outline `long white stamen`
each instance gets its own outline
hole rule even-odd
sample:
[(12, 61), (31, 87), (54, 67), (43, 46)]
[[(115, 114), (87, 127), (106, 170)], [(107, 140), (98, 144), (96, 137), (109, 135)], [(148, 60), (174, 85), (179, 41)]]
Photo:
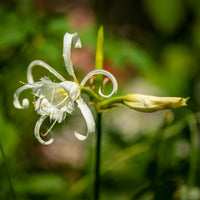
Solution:
[(27, 73), (27, 77), (28, 83), (34, 83), (33, 77), (32, 75), (32, 71), (33, 67), (38, 65), (39, 66), (43, 67), (53, 74), (59, 79), (62, 81), (65, 81), (65, 78), (63, 77), (56, 71), (46, 63), (40, 60), (36, 60), (32, 62), (31, 62), (28, 67)]
[(41, 133), (41, 134), (43, 137), (48, 135), (48, 134), (52, 129), (57, 121), (56, 119), (45, 133)]
[(90, 72), (85, 76), (80, 85), (81, 85), (81, 89), (83, 87), (90, 77), (94, 75), (101, 74), (106, 75), (111, 81), (113, 85), (113, 89), (111, 93), (108, 95), (106, 95), (102, 94), (101, 89), (99, 89), (99, 94), (103, 97), (108, 98), (112, 96), (117, 92), (118, 86), (117, 82), (115, 78), (111, 73), (107, 71), (102, 69), (97, 69), (99, 70), (94, 70)]
[(24, 109), (28, 108), (29, 104), (29, 100), (26, 98), (25, 97), (22, 101), (22, 105), (20, 104), (19, 97), (22, 91), (23, 92), (25, 90), (33, 88), (33, 85), (32, 85), (27, 84), (23, 86), (18, 89), (14, 94), (14, 99), (13, 103), (16, 108), (20, 109)]
[(87, 105), (83, 100), (84, 99), (80, 98), (76, 101), (77, 103), (79, 108), (85, 120), (87, 127), (87, 134), (85, 135), (83, 135), (75, 131), (74, 134), (79, 140), (85, 140), (88, 136), (90, 133), (94, 133), (95, 131), (95, 124), (93, 116), (90, 110)]
[(65, 101), (69, 99), (69, 96), (66, 96), (61, 102), (54, 106), (55, 108), (59, 106), (65, 102)]
[[(35, 128), (34, 132), (35, 136), (40, 143), (45, 145), (49, 145), (50, 144), (54, 141), (54, 137), (53, 133), (50, 132), (51, 138), (47, 141), (45, 141), (41, 138), (40, 133), (40, 128), (45, 119), (49, 116), (46, 115), (42, 115), (37, 122), (35, 126)], [(47, 132), (49, 132), (51, 129), (49, 131), (49, 128)], [(50, 128), (54, 127), (53, 126), (51, 127)], [(54, 125), (54, 123), (52, 124)]]
[(53, 89), (51, 98), (51, 102), (50, 103), (52, 104), (55, 92), (55, 85), (53, 83)]

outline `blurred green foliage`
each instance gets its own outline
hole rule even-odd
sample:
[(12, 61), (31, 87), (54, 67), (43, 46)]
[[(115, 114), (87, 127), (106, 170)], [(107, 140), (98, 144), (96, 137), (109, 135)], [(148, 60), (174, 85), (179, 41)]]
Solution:
[[(142, 80), (148, 87), (142, 85), (144, 91), (153, 95), (191, 97), (187, 108), (181, 108), (165, 113), (137, 115), (135, 111), (124, 108), (116, 108), (103, 114), (104, 125), (101, 168), (102, 172), (101, 199), (129, 200), (134, 199), (144, 200), (195, 199), (200, 199), (199, 189), (200, 183), (197, 175), (200, 173), (199, 162), (199, 134), (200, 78), (199, 68), (200, 32), (200, 5), (198, 0), (188, 1), (176, 0), (172, 1), (144, 0), (139, 3), (127, 1), (119, 2), (110, 1), (104, 8), (105, 1), (101, 3), (102, 8), (95, 11), (99, 14), (99, 10), (106, 12), (101, 14), (105, 17), (104, 34), (105, 67), (115, 74), (119, 82), (119, 93), (132, 92), (132, 82), (136, 83), (136, 88), (141, 88), (141, 84), (137, 80)], [(0, 3), (0, 85), (0, 128), (0, 140), (5, 152), (8, 167), (17, 199), (23, 200), (30, 199), (62, 200), (67, 199), (73, 200), (92, 199), (93, 194), (94, 148), (95, 135), (91, 136), (85, 143), (84, 147), (77, 142), (72, 142), (74, 146), (78, 146), (82, 152), (86, 151), (84, 161), (74, 164), (68, 159), (58, 162), (52, 159), (44, 152), (50, 152), (52, 157), (56, 157), (54, 146), (48, 147), (40, 147), (33, 135), (34, 126), (38, 117), (31, 106), (26, 110), (16, 110), (12, 104), (14, 91), (21, 86), (19, 80), (26, 82), (26, 72), (28, 64), (33, 60), (40, 59), (48, 63), (64, 76), (66, 73), (62, 56), (62, 38), (65, 32), (79, 32), (82, 42), (83, 49), (90, 49), (94, 56), (98, 26), (98, 21), (83, 29), (73, 28), (68, 14), (51, 12), (47, 10), (38, 9), (33, 1), (18, 0)], [(0, 199), (12, 199), (12, 198), (3, 158), (0, 154)], [(78, 65), (74, 68), (82, 78), (88, 69), (80, 70)], [(34, 71), (36, 77), (40, 77), (47, 72), (39, 69)], [(110, 9), (116, 14), (115, 21), (109, 20)], [(111, 123), (116, 121), (121, 127), (130, 128), (123, 131)], [(132, 121), (132, 127), (126, 127), (126, 121)], [(150, 128), (148, 122), (152, 119), (154, 127)], [(63, 125), (55, 127), (58, 131), (64, 128)], [(139, 4), (140, 12), (131, 12), (137, 8)], [(133, 28), (134, 32), (129, 28), (125, 29), (124, 24)], [(66, 155), (74, 152), (65, 151)], [(117, 7), (119, 12), (115, 13)], [(124, 12), (128, 17), (127, 21)], [(150, 89), (151, 85), (155, 90)], [(31, 96), (27, 91), (26, 95)], [(109, 119), (109, 123), (105, 123)]]

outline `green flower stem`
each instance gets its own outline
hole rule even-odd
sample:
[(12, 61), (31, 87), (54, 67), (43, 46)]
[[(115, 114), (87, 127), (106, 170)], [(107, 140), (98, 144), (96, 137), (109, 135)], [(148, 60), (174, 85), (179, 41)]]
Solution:
[(102, 98), (92, 90), (86, 87), (83, 87), (81, 90), (82, 92), (88, 94), (93, 101), (96, 102), (102, 101)]
[(102, 127), (102, 113), (98, 113), (97, 116), (97, 123), (96, 128), (97, 132), (96, 145), (96, 158), (95, 173), (95, 177), (94, 194), (94, 200), (99, 200), (100, 188), (100, 171), (101, 155), (101, 143)]
[(96, 131), (97, 129), (96, 149), (96, 160), (95, 173), (95, 177), (94, 200), (99, 200), (100, 198), (100, 173), (101, 155), (101, 146), (102, 128), (102, 115), (101, 110), (103, 109), (107, 109), (113, 105), (114, 104), (118, 103), (122, 103), (124, 98), (125, 97), (116, 97), (103, 101), (98, 102), (97, 111), (98, 111), (97, 118), (97, 126)]
[(103, 101), (98, 104), (98, 109), (101, 110), (111, 108), (109, 107), (115, 106), (115, 104), (123, 103), (124, 99), (125, 101), (125, 96), (117, 96), (119, 97), (114, 97), (107, 100)]
[[(95, 176), (94, 195), (94, 200), (99, 200), (100, 188), (100, 168), (101, 146), (102, 123), (101, 125), (102, 118), (102, 114), (99, 111), (97, 107), (96, 106), (97, 114), (97, 121), (96, 128), (97, 132), (96, 145), (96, 157)], [(103, 65), (104, 55), (103, 57), (104, 51), (103, 47), (104, 41), (104, 37), (103, 26), (101, 26), (98, 31), (97, 40), (96, 54), (95, 61), (95, 69), (103, 69)], [(96, 93), (91, 93), (88, 95), (92, 95), (93, 97), (94, 102), (97, 104), (103, 100), (103, 98), (96, 94), (97, 92), (98, 94), (98, 90), (100, 87), (101, 83), (103, 79), (103, 76), (101, 75), (97, 75), (96, 77), (95, 86), (95, 90)]]
[(103, 100), (103, 98), (101, 97), (92, 90), (88, 88), (84, 87), (83, 86), (82, 91), (83, 93), (88, 94), (93, 101), (97, 104), (97, 111), (100, 112), (102, 111), (100, 110), (108, 109), (117, 104), (122, 103), (123, 103), (125, 99), (126, 101), (126, 96), (119, 96), (107, 99), (108, 100)]

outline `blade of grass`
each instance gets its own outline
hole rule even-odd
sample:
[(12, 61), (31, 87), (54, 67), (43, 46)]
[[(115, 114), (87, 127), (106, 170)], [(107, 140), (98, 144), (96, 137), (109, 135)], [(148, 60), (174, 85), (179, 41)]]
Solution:
[(8, 179), (9, 184), (11, 192), (12, 199), (15, 200), (16, 200), (16, 196), (14, 191), (11, 179), (9, 172), (7, 163), (5, 154), (3, 148), (2, 143), (1, 145), (1, 140), (0, 142), (0, 150), (3, 158), (3, 162), (6, 170), (6, 172)]
[(195, 116), (194, 115), (190, 115), (188, 118), (188, 123), (191, 136), (190, 141), (190, 165), (189, 169), (188, 182), (187, 195), (186, 199), (189, 199), (189, 192), (191, 188), (195, 185), (195, 179), (197, 170), (198, 152), (198, 133), (197, 120)]

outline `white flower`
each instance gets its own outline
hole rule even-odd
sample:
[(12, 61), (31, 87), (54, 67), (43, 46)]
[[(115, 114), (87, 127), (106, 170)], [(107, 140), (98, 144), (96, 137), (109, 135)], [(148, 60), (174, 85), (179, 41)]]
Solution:
[[(28, 67), (27, 74), (27, 79), (28, 83), (23, 86), (16, 91), (14, 95), (14, 106), (19, 109), (24, 109), (29, 106), (29, 102), (26, 98), (22, 100), (22, 106), (19, 100), (19, 97), (22, 91), (29, 89), (32, 89), (33, 99), (34, 99), (33, 103), (36, 111), (41, 116), (37, 122), (34, 131), (35, 135), (39, 142), (46, 145), (51, 144), (54, 140), (54, 136), (51, 131), (56, 122), (60, 123), (64, 121), (67, 113), (71, 114), (74, 110), (76, 106), (79, 108), (86, 122), (87, 128), (87, 134), (83, 135), (75, 131), (74, 134), (78, 139), (83, 140), (87, 138), (88, 134), (95, 132), (95, 124), (93, 116), (90, 110), (86, 104), (81, 97), (81, 90), (82, 88), (90, 77), (97, 74), (102, 74), (108, 76), (112, 82), (113, 86), (113, 91), (107, 96), (101, 93), (101, 90), (99, 90), (99, 94), (104, 97), (111, 97), (117, 90), (117, 82), (113, 75), (107, 71), (103, 70), (94, 70), (87, 74), (80, 84), (79, 83), (75, 75), (72, 62), (70, 58), (71, 54), (71, 47), (72, 43), (75, 48), (81, 48), (81, 42), (79, 37), (77, 33), (72, 34), (66, 33), (64, 37), (63, 46), (63, 54), (65, 65), (69, 75), (73, 77), (73, 81), (68, 81), (46, 63), (40, 60), (33, 61)], [(47, 77), (42, 77), (39, 82), (34, 82), (32, 74), (32, 70), (35, 65), (40, 65), (56, 76), (61, 82), (57, 83), (53, 82)], [(45, 119), (49, 117), (51, 122), (53, 119), (53, 122), (49, 129), (44, 133), (40, 133), (40, 128)], [(43, 140), (41, 136), (45, 136), (50, 133), (51, 137), (48, 141)]]

